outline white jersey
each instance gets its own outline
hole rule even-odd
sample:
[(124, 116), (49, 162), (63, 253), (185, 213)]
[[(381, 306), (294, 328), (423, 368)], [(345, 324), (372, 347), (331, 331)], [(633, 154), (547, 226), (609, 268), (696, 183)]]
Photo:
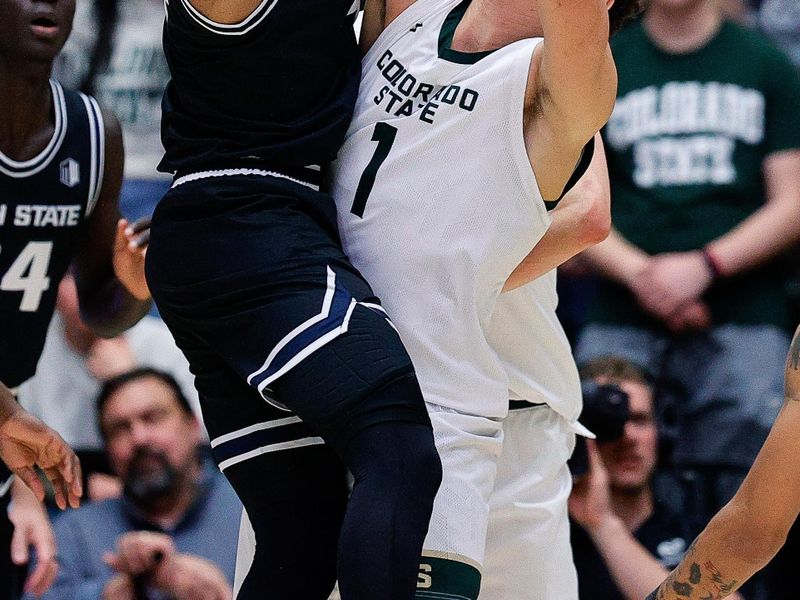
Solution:
[(554, 273), (509, 294), (500, 294), (505, 281), (546, 231), (550, 220), (527, 155), (522, 129), (525, 92), (532, 54), (541, 39), (522, 40), (493, 52), (469, 54), (451, 50), (452, 36), (468, 5), (468, 0), (418, 0), (386, 28), (364, 59), (360, 92), (354, 118), (334, 169), (333, 187), (345, 251), (381, 298), (415, 364), (426, 401), (463, 412), (492, 417), (505, 417), (510, 398), (547, 403), (571, 421), (580, 411), (580, 392), (576, 368), (557, 317)]

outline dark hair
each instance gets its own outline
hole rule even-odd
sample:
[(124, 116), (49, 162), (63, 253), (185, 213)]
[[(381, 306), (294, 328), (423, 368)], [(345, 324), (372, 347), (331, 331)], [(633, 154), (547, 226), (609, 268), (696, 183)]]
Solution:
[(612, 35), (622, 28), (625, 23), (634, 18), (643, 10), (643, 0), (616, 0), (609, 10), (610, 34)]
[(106, 381), (103, 385), (97, 399), (96, 403), (98, 415), (98, 419), (100, 419), (104, 408), (109, 398), (128, 383), (142, 379), (156, 379), (170, 388), (181, 410), (188, 415), (195, 415), (179, 384), (171, 375), (163, 371), (149, 367), (139, 367), (116, 376)]
[(80, 91), (93, 96), (95, 92), (95, 82), (97, 75), (107, 67), (111, 57), (113, 40), (118, 21), (119, 11), (119, 0), (94, 0), (93, 7), (97, 25), (95, 44), (89, 57), (88, 68), (80, 85)]

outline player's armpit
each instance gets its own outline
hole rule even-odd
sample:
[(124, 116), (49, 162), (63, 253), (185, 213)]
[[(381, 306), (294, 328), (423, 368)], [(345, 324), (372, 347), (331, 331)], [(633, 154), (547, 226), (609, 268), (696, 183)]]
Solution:
[(587, 248), (605, 239), (609, 233), (611, 225), (610, 208), (610, 192), (605, 154), (601, 137), (597, 134), (595, 140), (595, 149), (589, 168), (572, 189), (568, 191), (555, 209), (551, 211), (552, 220), (548, 229), (538, 243), (512, 273), (506, 282), (503, 291), (507, 292), (526, 284), (557, 267)]
[(616, 98), (617, 75), (609, 44), (609, 18), (605, 0), (538, 0), (537, 8), (544, 32), (544, 40), (533, 53), (526, 91), (524, 131), (526, 146), (544, 199), (553, 199), (559, 195), (570, 175), (584, 145), (608, 120)]
[(566, 143), (581, 147), (608, 119), (614, 104), (616, 93), (616, 70), (609, 44), (609, 20), (606, 0), (537, 0), (537, 10), (544, 32), (544, 41), (534, 56), (526, 95), (529, 104), (536, 102), (536, 110), (540, 116), (553, 123)]

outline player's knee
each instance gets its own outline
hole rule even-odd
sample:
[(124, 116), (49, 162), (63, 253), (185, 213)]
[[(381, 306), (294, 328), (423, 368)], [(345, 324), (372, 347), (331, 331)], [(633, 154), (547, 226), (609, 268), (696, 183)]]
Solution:
[(401, 495), (424, 505), (431, 504), (440, 484), (442, 476), (441, 463), (433, 441), (430, 425), (405, 422), (386, 422), (376, 424), (362, 431), (354, 437), (347, 450), (345, 460), (355, 479), (356, 485), (365, 485), (380, 491), (381, 495)]

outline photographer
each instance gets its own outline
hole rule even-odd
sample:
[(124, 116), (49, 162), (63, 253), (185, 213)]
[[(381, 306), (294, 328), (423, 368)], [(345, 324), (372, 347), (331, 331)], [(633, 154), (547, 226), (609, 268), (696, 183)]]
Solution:
[(577, 477), (569, 506), (573, 521), (572, 544), (579, 581), (580, 599), (587, 600), (641, 599), (680, 561), (688, 546), (684, 519), (654, 498), (651, 486), (658, 455), (658, 436), (651, 383), (641, 369), (622, 359), (609, 357), (593, 360), (582, 368), (585, 407), (582, 421), (599, 436), (597, 442), (587, 442), (588, 471)]

